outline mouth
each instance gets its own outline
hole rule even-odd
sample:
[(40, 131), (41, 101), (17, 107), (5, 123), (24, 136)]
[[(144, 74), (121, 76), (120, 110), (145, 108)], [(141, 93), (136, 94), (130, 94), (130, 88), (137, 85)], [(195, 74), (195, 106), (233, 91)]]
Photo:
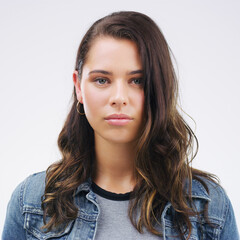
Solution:
[(120, 126), (126, 125), (127, 124), (133, 120), (134, 119), (129, 116), (124, 114), (114, 114), (110, 115), (108, 117), (104, 118), (107, 123), (111, 125)]

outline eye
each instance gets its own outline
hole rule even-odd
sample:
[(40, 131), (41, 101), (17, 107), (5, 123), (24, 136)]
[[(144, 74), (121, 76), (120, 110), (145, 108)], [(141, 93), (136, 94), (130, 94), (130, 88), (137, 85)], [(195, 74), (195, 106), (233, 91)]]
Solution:
[(93, 81), (100, 85), (103, 85), (107, 83), (107, 79), (103, 78), (97, 78)]
[(137, 85), (141, 85), (142, 83), (142, 78), (135, 78), (131, 80), (133, 81), (132, 82)]

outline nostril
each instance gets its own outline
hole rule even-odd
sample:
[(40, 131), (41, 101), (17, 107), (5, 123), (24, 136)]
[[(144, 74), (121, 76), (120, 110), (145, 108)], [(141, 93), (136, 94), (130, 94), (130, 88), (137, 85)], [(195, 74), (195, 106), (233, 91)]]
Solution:
[(118, 106), (125, 105), (123, 106), (127, 105), (127, 102), (125, 100), (115, 100), (117, 101), (112, 101), (111, 104), (113, 107), (114, 105), (117, 106), (120, 105)]

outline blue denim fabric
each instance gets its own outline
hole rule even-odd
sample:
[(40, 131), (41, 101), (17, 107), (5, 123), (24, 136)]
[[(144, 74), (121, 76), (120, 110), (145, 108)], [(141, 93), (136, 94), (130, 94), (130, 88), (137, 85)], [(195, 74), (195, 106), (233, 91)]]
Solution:
[[(6, 219), (2, 236), (2, 240), (21, 240), (26, 239), (30, 240), (39, 239), (66, 239), (70, 240), (85, 239), (89, 240), (94, 239), (97, 229), (97, 220), (99, 212), (99, 207), (97, 203), (95, 194), (91, 191), (91, 180), (87, 181), (79, 186), (74, 196), (76, 205), (79, 206), (79, 210), (77, 220), (73, 221), (61, 232), (57, 230), (45, 233), (41, 229), (43, 222), (43, 212), (41, 208), (41, 197), (44, 193), (45, 181), (45, 172), (33, 174), (29, 177), (17, 187), (13, 193), (8, 206)], [(238, 240), (239, 236), (232, 206), (227, 196), (221, 187), (206, 180), (210, 192), (208, 194), (203, 186), (200, 182), (193, 180), (192, 185), (192, 197), (196, 206), (199, 211), (203, 209), (203, 205), (207, 201), (209, 202), (208, 215), (211, 225), (205, 222), (203, 218), (191, 217), (192, 231), (190, 239), (199, 239)], [(159, 230), (162, 231), (164, 240), (173, 239), (178, 239), (176, 230), (173, 224), (174, 209), (172, 208), (171, 203), (168, 203), (163, 211), (161, 219), (161, 227), (159, 224)], [(186, 232), (185, 240), (188, 234)]]

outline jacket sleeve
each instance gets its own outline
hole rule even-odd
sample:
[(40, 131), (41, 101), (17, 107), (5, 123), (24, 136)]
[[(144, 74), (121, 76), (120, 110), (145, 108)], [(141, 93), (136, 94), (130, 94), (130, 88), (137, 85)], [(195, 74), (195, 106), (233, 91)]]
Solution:
[(238, 231), (235, 217), (232, 205), (228, 197), (227, 198), (227, 208), (225, 222), (222, 230), (220, 236), (220, 240), (240, 240)]
[(6, 217), (3, 230), (2, 236), (2, 240), (10, 240), (8, 239), (15, 240), (25, 240), (26, 238), (26, 233), (24, 227), (24, 218), (22, 208), (22, 200), (25, 182), (26, 181), (24, 181), (16, 187), (16, 188), (12, 194), (11, 198), (8, 204)]

